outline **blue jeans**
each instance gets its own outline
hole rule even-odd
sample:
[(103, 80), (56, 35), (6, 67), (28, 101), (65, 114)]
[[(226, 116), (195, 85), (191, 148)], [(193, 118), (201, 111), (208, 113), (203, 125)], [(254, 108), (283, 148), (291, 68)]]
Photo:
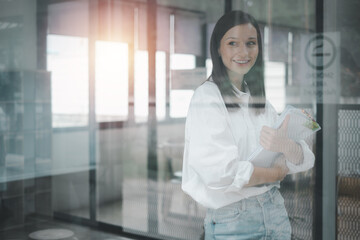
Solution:
[(275, 186), (272, 189), (260, 195), (248, 198), (221, 208), (219, 209), (208, 209), (204, 222), (205, 234), (205, 240), (232, 240), (255, 239), (267, 239), (286, 240), (291, 239), (291, 228), (287, 212), (284, 205), (284, 200), (279, 191)]

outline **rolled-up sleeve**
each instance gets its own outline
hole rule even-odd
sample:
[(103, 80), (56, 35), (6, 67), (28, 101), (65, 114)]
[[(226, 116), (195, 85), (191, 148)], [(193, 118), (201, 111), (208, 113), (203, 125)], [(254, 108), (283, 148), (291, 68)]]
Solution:
[(303, 161), (302, 163), (297, 165), (290, 162), (291, 161), (286, 161), (287, 166), (289, 170), (289, 173), (287, 174), (292, 174), (309, 170), (310, 169), (314, 166), (315, 158), (314, 154), (310, 149), (308, 145), (305, 141), (301, 140), (302, 141), (298, 141), (298, 143), (301, 147), (303, 152)]

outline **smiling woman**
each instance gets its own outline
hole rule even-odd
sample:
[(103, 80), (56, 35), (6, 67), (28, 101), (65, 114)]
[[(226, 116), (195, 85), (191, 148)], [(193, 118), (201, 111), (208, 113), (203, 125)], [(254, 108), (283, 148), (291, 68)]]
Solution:
[[(360, 125), (360, 35), (359, 0), (308, 0), (304, 1), (204, 0), (0, 0), (0, 240), (24, 239), (50, 233), (46, 229), (71, 229), (74, 239), (89, 239), (119, 238), (101, 231), (109, 231), (137, 239), (199, 239), (205, 225), (207, 238), (226, 239), (262, 239), (266, 233), (274, 233), (271, 239), (289, 239), (289, 219), (292, 239), (360, 239), (359, 210), (360, 164), (359, 157)], [(288, 142), (284, 133), (286, 129), (294, 130), (294, 119), (279, 127), (290, 106), (307, 110), (323, 128), (315, 137), (304, 140), (316, 154), (316, 168), (284, 177), (288, 168), (304, 170), (313, 164), (313, 154), (303, 142)], [(312, 120), (300, 123), (300, 132), (315, 127)], [(288, 152), (286, 146), (299, 151)]]
[[(214, 67), (212, 73), (208, 80), (196, 89), (190, 104), (185, 130), (185, 143), (183, 167), (182, 189), (196, 201), (207, 208), (207, 213), (204, 221), (205, 235), (205, 240), (218, 239), (291, 239), (291, 227), (283, 199), (279, 191), (280, 183), (289, 172), (294, 173), (308, 170), (314, 165), (314, 155), (304, 141), (294, 142), (287, 135), (287, 127), (288, 117), (279, 130), (264, 126), (273, 126), (278, 116), (275, 110), (269, 102), (265, 102), (264, 76), (260, 30), (254, 18), (248, 14), (241, 11), (233, 11), (221, 17), (216, 24), (212, 34), (210, 47), (212, 60)], [(268, 150), (279, 153), (270, 167), (262, 167), (248, 160), (248, 156), (260, 145)], [(260, 102), (253, 101), (260, 96)]]

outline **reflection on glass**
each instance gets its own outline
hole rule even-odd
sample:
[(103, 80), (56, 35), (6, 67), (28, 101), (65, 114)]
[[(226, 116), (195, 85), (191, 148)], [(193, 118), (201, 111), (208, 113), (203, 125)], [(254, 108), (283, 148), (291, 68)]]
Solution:
[(165, 119), (166, 115), (166, 53), (161, 51), (157, 51), (159, 52), (156, 52), (156, 110), (157, 120), (161, 120)]
[(82, 126), (87, 125), (88, 121), (88, 39), (79, 37), (54, 35), (47, 35), (47, 63), (48, 69), (51, 73), (51, 82), (52, 108), (53, 116), (52, 123), (53, 127), (65, 127)]
[(148, 84), (148, 52), (139, 50), (135, 52), (134, 81), (134, 104), (135, 122), (142, 122), (147, 120), (148, 112), (148, 94), (149, 96), (148, 89), (149, 85)]
[(285, 80), (286, 76), (285, 69), (285, 64), (281, 62), (267, 62), (269, 61), (265, 62), (265, 85), (267, 98), (272, 104), (278, 113), (282, 112), (284, 110), (285, 106)]
[(195, 68), (195, 62), (196, 60), (194, 55), (186, 54), (172, 54), (171, 57), (170, 66), (171, 70), (190, 69), (191, 69)]
[[(96, 212), (96, 221), (115, 225), (128, 232), (161, 239), (199, 239), (206, 210), (182, 192), (180, 182), (183, 156), (184, 124), (189, 102), (194, 92), (188, 88), (174, 86), (172, 70), (182, 73), (206, 69), (206, 77), (197, 78), (204, 81), (211, 74), (212, 63), (202, 43), (210, 43), (210, 30), (224, 11), (225, 0), (203, 0), (190, 2), (162, 0), (157, 1), (156, 48), (156, 69), (148, 69), (147, 37), (150, 33), (147, 18), (149, 1), (119, 1), (57, 0), (50, 1), (0, 0), (0, 210), (0, 239), (27, 239), (27, 232), (57, 225), (54, 212), (84, 218), (84, 222), (89, 221), (91, 213)], [(314, 139), (307, 140), (311, 149), (328, 154), (336, 171), (326, 172), (329, 164), (324, 165), (323, 174), (331, 175), (338, 183), (326, 181), (330, 190), (336, 189), (336, 200), (324, 197), (324, 201), (336, 201), (336, 208), (329, 218), (326, 212), (322, 221), (337, 221), (337, 239), (355, 239), (360, 234), (358, 217), (360, 163), (358, 154), (360, 106), (360, 57), (357, 0), (350, 0), (339, 3), (334, 14), (330, 9), (324, 12), (325, 26), (336, 23), (333, 29), (341, 40), (336, 42), (336, 62), (332, 81), (323, 81), (325, 89), (333, 86), (336, 108), (323, 115), (325, 125), (332, 126), (331, 131), (324, 130), (323, 145), (319, 147)], [(303, 108), (316, 118), (320, 117), (316, 104), (315, 70), (308, 66), (304, 54), (308, 40), (314, 33), (318, 15), (313, 1), (268, 1), (232, 0), (232, 9), (243, 9), (261, 20), (261, 28), (264, 38), (265, 81), (267, 97), (279, 113), (288, 104)], [(316, 200), (315, 172), (310, 171), (305, 174), (287, 177), (281, 187), (293, 229), (293, 239), (315, 239), (312, 233), (323, 227), (312, 221), (323, 202)], [(148, 132), (157, 131), (157, 145), (158, 182), (148, 181)], [(148, 70), (156, 70), (156, 105), (157, 129), (147, 129), (149, 106), (153, 106), (154, 99), (149, 99)], [(94, 137), (87, 127), (89, 116), (89, 101), (94, 101), (97, 121), (111, 124), (100, 124)], [(96, 160), (96, 181), (89, 181), (89, 162)], [(88, 72), (96, 74), (95, 95), (89, 95), (89, 83), (92, 79)], [(75, 231), (75, 239), (88, 239), (89, 231)], [(68, 227), (74, 230), (82, 223), (71, 218)], [(99, 233), (91, 232), (93, 239), (106, 238), (99, 228)], [(36, 221), (38, 216), (49, 216), (49, 223)], [(90, 198), (96, 198), (96, 209), (89, 205)], [(334, 0), (326, 0), (324, 5), (329, 7)], [(132, 119), (134, 104), (136, 124)], [(90, 44), (90, 34), (96, 45)]]
[(186, 117), (190, 102), (192, 96), (194, 91), (192, 90), (172, 90), (170, 100), (171, 104), (170, 113), (170, 117), (175, 118), (181, 118)]
[[(170, 90), (170, 117), (175, 118), (181, 118), (186, 117), (188, 109), (193, 92), (193, 90)], [(195, 55), (185, 54), (172, 54), (171, 57), (170, 66), (171, 70), (185, 70), (194, 69), (196, 65), (196, 60)]]
[(96, 98), (95, 96), (96, 103), (96, 117), (98, 122), (126, 120), (128, 113), (128, 44), (117, 42), (96, 41)]
[(212, 68), (213, 68), (211, 59), (210, 58), (206, 59), (206, 66), (207, 76), (206, 74), (207, 78), (210, 77), (210, 76), (212, 72)]

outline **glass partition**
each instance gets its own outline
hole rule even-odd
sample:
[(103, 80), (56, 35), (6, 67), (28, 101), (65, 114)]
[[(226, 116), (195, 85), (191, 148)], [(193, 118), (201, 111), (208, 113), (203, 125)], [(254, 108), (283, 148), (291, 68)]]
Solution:
[(305, 140), (316, 156), (315, 167), (305, 172), (286, 176), (280, 186), (292, 228), (292, 239), (356, 239), (360, 237), (359, 188), (360, 167), (359, 163), (360, 63), (358, 1), (319, 0), (182, 0), (0, 0), (0, 239), (39, 239), (34, 232), (52, 229), (62, 229), (67, 239), (87, 239), (90, 235), (98, 239), (116, 239), (119, 235), (137, 239), (204, 239), (203, 222), (207, 209), (181, 190), (185, 127), (189, 105), (195, 89), (209, 78), (213, 68), (209, 48), (211, 34), (218, 19), (227, 11), (242, 10), (251, 14), (257, 19), (263, 39), (266, 98), (280, 115), (288, 104), (306, 110), (321, 126), (321, 131)]

